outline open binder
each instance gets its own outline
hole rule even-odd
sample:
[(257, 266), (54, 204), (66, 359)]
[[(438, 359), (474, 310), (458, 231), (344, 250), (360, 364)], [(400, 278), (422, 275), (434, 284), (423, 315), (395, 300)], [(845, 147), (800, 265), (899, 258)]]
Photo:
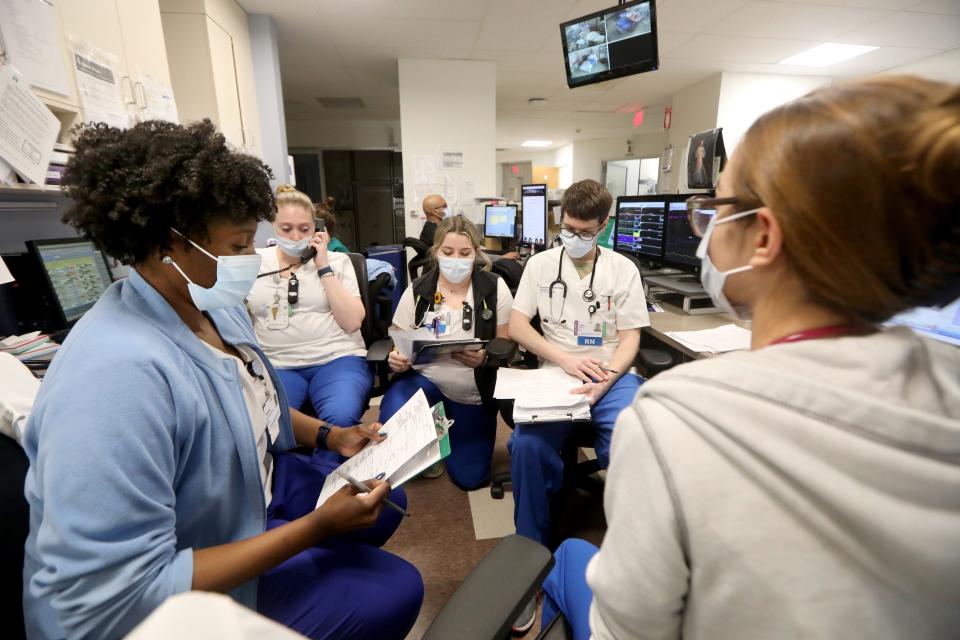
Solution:
[[(391, 419), (384, 423), (382, 430), (388, 436), (380, 443), (370, 443), (357, 454), (340, 465), (338, 469), (359, 480), (379, 479), (387, 481), (394, 488), (411, 479), (430, 466), (449, 456), (451, 450), (448, 431), (454, 422), (447, 418), (442, 402), (430, 408), (423, 390), (418, 390)], [(337, 491), (348, 483), (336, 473), (330, 473), (326, 478), (317, 502), (317, 509)]]

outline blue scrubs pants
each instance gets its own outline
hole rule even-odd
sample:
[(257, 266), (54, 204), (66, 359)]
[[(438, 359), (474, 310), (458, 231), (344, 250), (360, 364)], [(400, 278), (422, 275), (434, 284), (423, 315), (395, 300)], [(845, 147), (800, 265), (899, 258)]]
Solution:
[[(510, 455), (512, 489), (515, 503), (514, 516), (517, 533), (547, 545), (550, 529), (550, 500), (560, 490), (563, 480), (563, 466), (561, 450), (574, 428), (574, 422), (517, 424), (508, 444)], [(608, 467), (610, 444), (616, 419), (623, 409), (632, 402), (642, 382), (637, 375), (629, 373), (622, 376), (591, 409), (592, 427), (595, 431), (594, 447), (601, 467)]]
[(598, 548), (587, 541), (573, 538), (564, 541), (554, 554), (555, 564), (543, 585), (544, 595), (542, 618), (544, 624), (548, 623), (558, 612), (562, 613), (572, 629), (574, 640), (589, 640), (591, 633), (589, 623), (589, 611), (592, 600), (592, 594), (585, 577), (587, 565), (593, 556), (598, 552)]
[(482, 486), (489, 481), (492, 458), (496, 435), (496, 413), (485, 409), (482, 405), (463, 404), (447, 399), (431, 381), (417, 372), (411, 370), (394, 379), (381, 401), (380, 410), (380, 421), (384, 422), (394, 415), (419, 389), (423, 389), (430, 406), (443, 401), (446, 415), (455, 422), (450, 430), (451, 453), (445, 461), (447, 470), (453, 483), (464, 490), (471, 490)]
[(342, 356), (322, 365), (306, 367), (277, 370), (291, 407), (300, 409), (309, 398), (318, 418), (333, 425), (347, 427), (359, 424), (369, 399), (373, 381), (373, 374), (365, 359), (359, 356)]
[[(423, 582), (417, 569), (403, 559), (379, 549), (399, 525), (402, 516), (389, 509), (384, 509), (375, 527), (326, 540), (296, 555), (259, 577), (257, 609), (260, 613), (310, 638), (319, 639), (403, 639), (412, 627), (418, 615), (423, 598)], [(313, 510), (326, 475), (338, 466), (336, 461), (290, 453), (274, 454), (273, 498), (267, 510), (267, 529), (278, 527)], [(406, 495), (396, 488), (388, 497), (401, 506), (406, 507)]]

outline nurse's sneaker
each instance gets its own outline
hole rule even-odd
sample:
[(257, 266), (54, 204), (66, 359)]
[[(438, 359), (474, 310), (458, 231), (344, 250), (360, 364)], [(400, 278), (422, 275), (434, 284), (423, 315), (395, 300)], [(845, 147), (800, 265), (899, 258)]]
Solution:
[(431, 479), (435, 479), (444, 475), (445, 469), (443, 461), (441, 460), (426, 469), (420, 473), (420, 478)]
[(527, 633), (532, 627), (536, 618), (536, 609), (537, 599), (535, 594), (528, 602), (512, 626), (512, 633), (519, 635)]

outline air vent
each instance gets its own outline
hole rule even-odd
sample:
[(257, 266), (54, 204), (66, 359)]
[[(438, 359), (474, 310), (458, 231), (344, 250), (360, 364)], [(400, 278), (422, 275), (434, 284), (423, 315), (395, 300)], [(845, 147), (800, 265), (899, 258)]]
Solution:
[(361, 98), (357, 97), (318, 97), (317, 100), (324, 109), (359, 109), (366, 108)]

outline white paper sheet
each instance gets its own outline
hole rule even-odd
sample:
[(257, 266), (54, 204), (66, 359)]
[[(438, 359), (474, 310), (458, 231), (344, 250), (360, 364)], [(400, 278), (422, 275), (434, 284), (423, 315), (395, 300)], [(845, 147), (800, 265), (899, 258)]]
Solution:
[(409, 360), (413, 360), (413, 342), (419, 340), (434, 340), (435, 336), (431, 330), (427, 328), (420, 328), (407, 331), (397, 330), (392, 328), (388, 330), (388, 334), (393, 341), (398, 352)]
[(129, 118), (120, 84), (120, 78), (113, 64), (102, 58), (95, 59), (91, 56), (73, 50), (73, 62), (76, 69), (77, 83), (85, 122), (103, 122), (118, 128), (126, 128), (129, 124)]
[(751, 331), (740, 327), (734, 324), (729, 324), (711, 329), (695, 331), (671, 332), (665, 334), (694, 351), (719, 353), (737, 350), (749, 349), (751, 342)]
[(40, 100), (30, 90), (28, 80), (11, 65), (2, 65), (0, 69), (0, 157), (26, 179), (37, 184), (44, 184), (51, 153), (60, 129), (60, 122)]
[(0, 39), (9, 62), (15, 66), (33, 86), (66, 96), (69, 91), (67, 70), (64, 64), (61, 33), (56, 0), (0, 0)]
[[(362, 481), (380, 477), (395, 487), (400, 484), (397, 476), (402, 471), (402, 479), (406, 479), (409, 463), (423, 454), (424, 450), (437, 442), (437, 434), (432, 412), (423, 391), (419, 390), (381, 429), (389, 435), (382, 443), (369, 444), (360, 452), (338, 467), (349, 475)], [(329, 473), (317, 501), (317, 509), (347, 482), (336, 473)]]
[[(141, 74), (137, 78), (135, 84), (142, 92), (142, 96), (145, 106), (137, 113), (137, 121), (143, 121), (157, 119), (164, 120), (175, 123), (179, 123), (179, 119), (172, 88), (153, 80), (149, 77)], [(294, 173), (291, 168), (291, 176)]]
[(0, 285), (9, 283), (15, 281), (11, 273), (0, 256)]
[[(502, 368), (498, 370), (497, 379), (494, 396), (499, 399), (535, 399), (539, 398), (542, 402), (547, 403), (568, 397), (570, 390), (581, 385), (581, 381), (575, 377), (568, 374), (558, 367), (546, 366), (538, 369), (527, 370), (523, 369), (510, 369)], [(525, 406), (535, 406), (525, 402)]]

